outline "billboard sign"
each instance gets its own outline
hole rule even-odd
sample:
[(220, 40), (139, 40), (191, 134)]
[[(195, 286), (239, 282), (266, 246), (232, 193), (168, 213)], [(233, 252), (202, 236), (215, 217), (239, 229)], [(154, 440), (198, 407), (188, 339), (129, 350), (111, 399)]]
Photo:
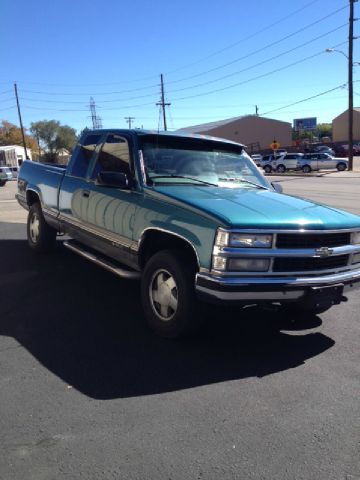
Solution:
[(294, 119), (293, 122), (294, 130), (298, 131), (305, 130), (315, 130), (317, 126), (317, 118), (315, 117), (312, 117), (308, 118)]

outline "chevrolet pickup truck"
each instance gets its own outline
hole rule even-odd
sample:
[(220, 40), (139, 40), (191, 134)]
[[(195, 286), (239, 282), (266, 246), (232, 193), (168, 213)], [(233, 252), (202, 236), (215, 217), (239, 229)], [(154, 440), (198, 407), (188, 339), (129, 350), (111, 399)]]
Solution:
[(345, 300), (344, 293), (360, 286), (360, 217), (331, 207), (283, 194), (276, 184), (269, 183), (246, 153), (243, 145), (217, 138), (146, 131), (145, 130), (87, 130), (76, 146), (67, 167), (25, 161), (19, 173), (17, 199), (28, 211), (27, 234), (29, 246), (36, 252), (45, 252), (55, 247), (57, 235), (66, 233), (69, 239), (63, 242), (65, 247), (122, 277), (141, 280), (141, 300), (148, 325), (160, 335), (173, 338), (189, 333), (200, 324), (202, 317), (198, 305), (202, 303), (279, 305), (279, 309), (318, 314)]

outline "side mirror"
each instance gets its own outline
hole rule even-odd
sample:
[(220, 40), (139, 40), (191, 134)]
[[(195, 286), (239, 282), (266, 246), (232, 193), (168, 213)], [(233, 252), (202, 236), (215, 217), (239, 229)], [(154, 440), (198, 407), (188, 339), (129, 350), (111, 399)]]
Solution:
[(97, 175), (95, 184), (103, 186), (124, 189), (130, 189), (130, 184), (128, 176), (125, 173), (108, 171), (103, 171)]
[(283, 193), (283, 188), (281, 184), (280, 183), (272, 182), (271, 183), (271, 184), (274, 189), (277, 193)]

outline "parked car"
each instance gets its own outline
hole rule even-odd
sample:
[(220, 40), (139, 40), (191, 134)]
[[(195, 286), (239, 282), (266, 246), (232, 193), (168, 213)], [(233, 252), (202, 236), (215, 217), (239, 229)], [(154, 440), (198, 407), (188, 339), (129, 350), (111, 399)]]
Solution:
[(275, 171), (279, 173), (283, 173), (289, 170), (299, 170), (299, 160), (303, 154), (301, 153), (287, 153), (280, 155), (270, 155), (268, 159), (264, 157), (261, 165), (266, 173), (271, 173), (269, 172)]
[(10, 169), (12, 173), (12, 178), (17, 180), (18, 176), (19, 167), (9, 167), (9, 169)]
[(261, 166), (261, 162), (262, 158), (263, 158), (261, 154), (251, 154), (250, 156), (257, 166)]
[(348, 160), (341, 158), (337, 158), (332, 156), (327, 153), (308, 153), (303, 155), (302, 159), (300, 161), (300, 166), (301, 170), (305, 173), (310, 173), (311, 171), (315, 171), (323, 169), (331, 169), (335, 168), (339, 171), (345, 171), (348, 167)]
[(262, 167), (266, 173), (268, 173), (272, 172), (273, 168), (272, 170), (271, 162), (282, 156), (282, 154), (277, 154), (271, 153), (273, 154), (268, 154), (263, 156), (260, 162), (260, 167)]
[(333, 156), (335, 155), (335, 154), (334, 150), (330, 147), (325, 145), (320, 145), (313, 148), (314, 152), (319, 153), (327, 153)]
[(4, 186), (6, 183), (8, 181), (12, 179), (12, 173), (10, 169), (10, 168), (2, 166), (1, 168), (0, 166), (0, 186)]

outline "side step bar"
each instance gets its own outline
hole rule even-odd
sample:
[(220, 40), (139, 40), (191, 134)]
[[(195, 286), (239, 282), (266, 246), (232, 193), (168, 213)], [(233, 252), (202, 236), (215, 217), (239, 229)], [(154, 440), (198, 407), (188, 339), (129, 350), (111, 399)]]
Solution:
[(64, 241), (63, 245), (70, 250), (89, 260), (98, 265), (120, 277), (133, 280), (137, 280), (141, 278), (141, 273), (134, 270), (128, 270), (124, 268), (119, 267), (115, 262), (113, 263), (109, 260), (85, 249), (87, 248), (74, 241)]

